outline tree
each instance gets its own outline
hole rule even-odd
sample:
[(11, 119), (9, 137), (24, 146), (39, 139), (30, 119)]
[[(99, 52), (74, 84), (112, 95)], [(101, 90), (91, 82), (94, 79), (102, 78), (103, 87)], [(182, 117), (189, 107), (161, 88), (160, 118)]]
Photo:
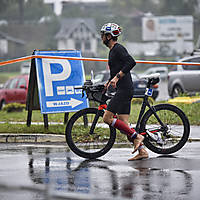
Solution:
[(156, 10), (156, 5), (155, 1), (151, 0), (122, 0), (109, 0), (110, 3), (114, 10), (116, 15), (122, 15), (126, 14), (127, 15), (134, 12), (138, 10), (144, 12), (155, 12)]
[(7, 9), (11, 4), (11, 1), (13, 0), (1, 0), (0, 3), (0, 13), (1, 13)]
[(49, 15), (53, 15), (54, 16), (53, 12), (47, 4), (44, 4), (43, 0), (27, 0), (29, 1), (21, 0), (0, 0), (0, 18), (8, 20), (12, 20), (14, 21), (18, 20), (21, 24), (25, 20), (39, 20), (41, 17)]
[(19, 12), (19, 22), (22, 23), (24, 22), (24, 0), (18, 0)]
[(161, 15), (194, 15), (196, 8), (198, 5), (198, 0), (166, 0), (168, 1), (159, 0), (158, 9), (158, 14)]

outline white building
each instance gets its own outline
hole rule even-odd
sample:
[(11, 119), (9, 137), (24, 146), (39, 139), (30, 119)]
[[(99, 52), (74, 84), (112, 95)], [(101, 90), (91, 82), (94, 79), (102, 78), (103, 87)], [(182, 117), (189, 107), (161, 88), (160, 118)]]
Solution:
[(69, 18), (65, 19), (61, 19), (61, 28), (55, 37), (57, 41), (57, 49), (61, 50), (72, 49), (77, 50), (81, 50), (83, 56), (96, 56), (97, 54), (97, 50), (98, 40), (99, 36), (96, 31), (96, 26), (94, 20), (89, 18), (83, 18), (85, 19), (77, 18)]

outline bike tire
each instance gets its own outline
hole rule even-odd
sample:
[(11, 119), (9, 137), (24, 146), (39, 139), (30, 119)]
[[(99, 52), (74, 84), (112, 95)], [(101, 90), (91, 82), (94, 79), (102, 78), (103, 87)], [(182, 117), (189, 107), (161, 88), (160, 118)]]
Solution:
[[(163, 136), (163, 132), (161, 132), (162, 138), (164, 141), (165, 139), (165, 144), (160, 145), (153, 141), (151, 137), (147, 134), (146, 133), (144, 143), (147, 148), (154, 152), (158, 154), (171, 154), (176, 152), (182, 148), (188, 140), (190, 132), (190, 125), (189, 121), (187, 117), (182, 110), (175, 106), (170, 104), (161, 104), (154, 106), (154, 109), (161, 120), (167, 127), (168, 131), (167, 132), (167, 137)], [(159, 129), (160, 124), (153, 114), (152, 110), (149, 109), (144, 115), (141, 121), (140, 132), (145, 132), (148, 130)]]
[[(66, 141), (70, 149), (77, 155), (84, 158), (91, 159), (95, 159), (104, 155), (111, 149), (115, 141), (116, 136), (116, 132), (115, 128), (112, 127), (107, 125), (103, 122), (103, 115), (104, 111), (98, 111), (98, 109), (94, 108), (87, 108), (82, 110), (81, 110), (74, 114), (70, 119), (67, 125), (65, 133), (66, 137)], [(95, 126), (94, 133), (93, 135), (89, 134), (90, 127), (92, 122), (97, 114), (97, 112), (101, 112), (97, 123), (99, 125)], [(85, 118), (85, 122), (83, 121)]]

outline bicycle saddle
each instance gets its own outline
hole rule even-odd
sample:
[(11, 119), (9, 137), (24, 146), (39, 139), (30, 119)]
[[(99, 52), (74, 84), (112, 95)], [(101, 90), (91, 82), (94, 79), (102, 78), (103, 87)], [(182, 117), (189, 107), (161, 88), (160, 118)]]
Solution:
[(152, 73), (154, 74), (145, 75), (140, 78), (142, 79), (155, 79), (160, 77), (160, 73)]

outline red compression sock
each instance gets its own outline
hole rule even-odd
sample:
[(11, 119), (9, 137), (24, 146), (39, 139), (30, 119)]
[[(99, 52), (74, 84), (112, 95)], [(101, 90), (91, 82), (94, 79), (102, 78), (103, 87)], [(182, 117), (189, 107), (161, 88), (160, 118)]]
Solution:
[(137, 137), (137, 133), (136, 132), (133, 128), (131, 129), (127, 124), (122, 121), (118, 119), (116, 119), (114, 118), (111, 125), (112, 126), (121, 131), (122, 131), (128, 135), (132, 137), (131, 138), (135, 139)]

